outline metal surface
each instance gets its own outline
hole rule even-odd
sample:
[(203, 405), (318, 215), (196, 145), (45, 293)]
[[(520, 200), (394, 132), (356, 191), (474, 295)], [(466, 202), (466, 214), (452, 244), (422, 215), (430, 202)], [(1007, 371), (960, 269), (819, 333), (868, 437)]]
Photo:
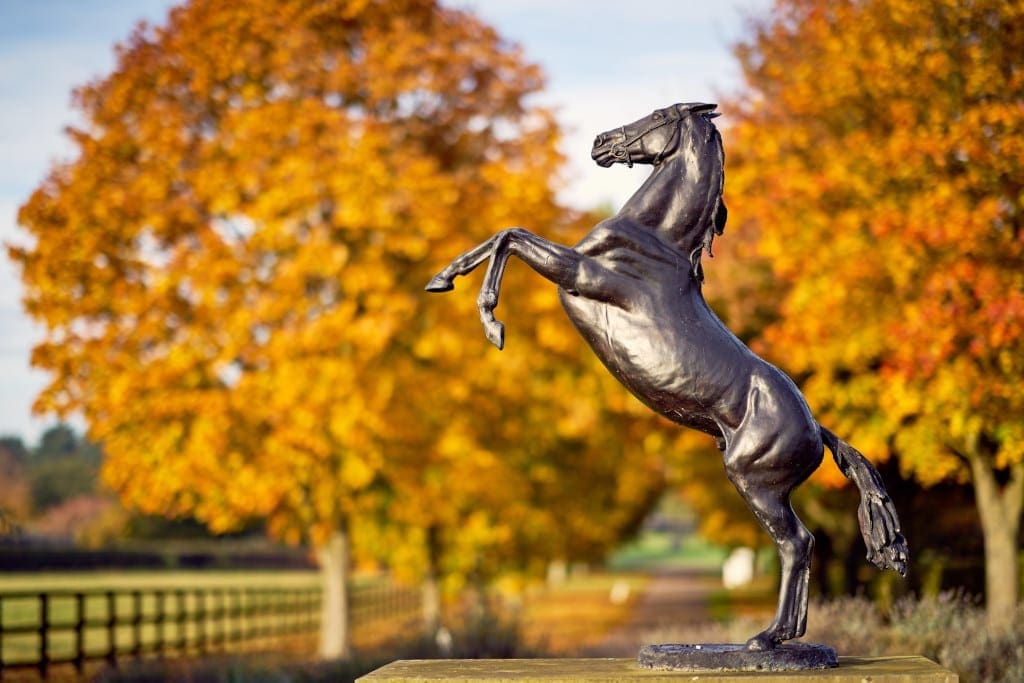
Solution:
[(703, 269), (701, 259), (724, 229), (727, 213), (721, 198), (724, 184), (724, 157), (721, 138), (713, 122), (715, 105), (689, 102), (660, 109), (643, 118), (597, 136), (591, 157), (602, 167), (617, 163), (655, 165), (653, 172), (617, 215), (600, 223), (574, 247), (561, 246), (521, 228), (506, 229), (455, 259), (428, 283), (426, 290), (439, 293), (453, 288), (453, 279), (489, 261), (477, 304), (486, 335), (500, 349), (504, 343), (504, 326), (493, 317), (508, 256), (514, 255), (558, 286), (561, 302), (575, 326), (607, 368), (649, 408), (677, 423), (710, 434), (723, 452), (726, 473), (776, 544), (781, 559), (781, 585), (776, 615), (769, 627), (746, 642), (749, 650), (765, 650), (805, 633), (812, 536), (792, 510), (789, 494), (821, 464), (824, 444), (830, 448), (842, 472), (856, 483), (862, 494), (859, 516), (870, 560), (878, 566), (906, 574), (907, 548), (896, 514), (876, 469), (857, 451), (817, 423), (797, 387), (783, 372), (755, 355), (714, 315), (702, 296)]

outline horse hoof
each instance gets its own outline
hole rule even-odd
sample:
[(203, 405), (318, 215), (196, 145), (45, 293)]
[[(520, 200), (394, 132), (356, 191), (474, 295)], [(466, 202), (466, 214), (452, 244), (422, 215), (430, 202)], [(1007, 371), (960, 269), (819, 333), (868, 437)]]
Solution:
[(498, 321), (489, 321), (484, 323), (485, 332), (486, 336), (499, 350), (503, 349), (504, 341), (504, 324)]
[(429, 292), (439, 293), (453, 290), (454, 286), (452, 279), (444, 277), (441, 273), (434, 276), (426, 286), (425, 290)]
[(776, 645), (776, 643), (774, 639), (766, 633), (761, 633), (749, 639), (746, 643), (746, 649), (749, 651), (766, 651), (774, 649)]

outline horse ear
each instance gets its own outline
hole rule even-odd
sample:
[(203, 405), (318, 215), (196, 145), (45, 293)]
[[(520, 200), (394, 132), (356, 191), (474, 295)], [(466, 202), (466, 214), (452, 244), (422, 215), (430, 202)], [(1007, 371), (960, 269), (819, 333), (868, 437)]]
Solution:
[(716, 109), (718, 105), (713, 103), (703, 103), (696, 102), (685, 105), (693, 114), (707, 114), (712, 117), (720, 115), (716, 113), (711, 113)]

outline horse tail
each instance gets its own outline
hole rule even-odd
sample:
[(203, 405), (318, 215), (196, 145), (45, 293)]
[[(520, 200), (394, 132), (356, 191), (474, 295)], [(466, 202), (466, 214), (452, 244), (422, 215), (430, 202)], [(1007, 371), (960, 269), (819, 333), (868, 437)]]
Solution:
[(900, 525), (895, 507), (885, 489), (879, 472), (861, 453), (827, 429), (819, 425), (824, 444), (832, 451), (834, 459), (841, 472), (856, 484), (861, 494), (861, 501), (858, 510), (858, 519), (867, 550), (867, 559), (878, 568), (895, 570), (902, 576), (906, 576), (909, 550), (906, 541), (900, 530)]

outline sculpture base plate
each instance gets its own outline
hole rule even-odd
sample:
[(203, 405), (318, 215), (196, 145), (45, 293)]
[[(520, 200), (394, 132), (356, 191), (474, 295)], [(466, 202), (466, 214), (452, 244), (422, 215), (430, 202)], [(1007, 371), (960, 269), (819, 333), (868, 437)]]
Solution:
[(827, 645), (805, 643), (785, 643), (771, 650), (753, 651), (740, 644), (675, 644), (643, 645), (637, 659), (639, 665), (646, 668), (662, 670), (702, 672), (715, 671), (790, 671), (833, 668), (838, 666), (838, 658), (835, 650)]

